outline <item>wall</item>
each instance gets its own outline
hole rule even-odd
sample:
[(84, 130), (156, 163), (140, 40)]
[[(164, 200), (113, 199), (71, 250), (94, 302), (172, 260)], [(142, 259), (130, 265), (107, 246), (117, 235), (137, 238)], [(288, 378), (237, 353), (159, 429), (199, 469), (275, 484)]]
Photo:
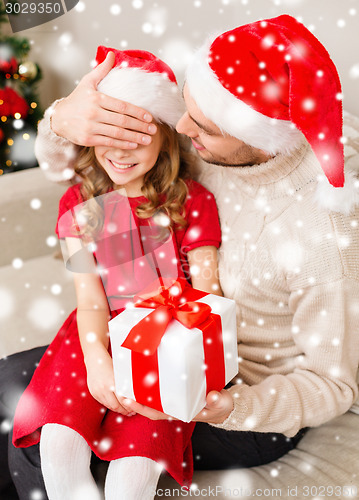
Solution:
[(30, 38), (32, 45), (31, 58), (43, 67), (44, 79), (40, 86), (42, 106), (46, 106), (55, 99), (71, 92), (77, 82), (89, 69), (98, 45), (102, 44), (118, 48), (138, 48), (150, 50), (160, 56), (173, 67), (181, 84), (183, 80), (184, 69), (193, 49), (202, 43), (208, 33), (224, 30), (259, 19), (287, 13), (300, 18), (314, 33), (327, 48), (337, 66), (342, 82), (344, 97), (344, 107), (359, 116), (359, 0), (156, 0), (81, 0), (75, 9), (60, 18), (41, 26), (18, 33)]

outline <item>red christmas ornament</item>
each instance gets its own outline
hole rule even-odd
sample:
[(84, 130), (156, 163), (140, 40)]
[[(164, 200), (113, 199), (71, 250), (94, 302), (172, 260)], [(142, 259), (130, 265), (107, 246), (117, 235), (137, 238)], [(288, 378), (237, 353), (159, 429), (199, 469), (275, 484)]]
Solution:
[(9, 87), (5, 87), (4, 89), (0, 89), (0, 116), (11, 116), (15, 117), (15, 114), (19, 113), (21, 116), (21, 118), (26, 118), (29, 110), (29, 106), (26, 100), (19, 95), (16, 91)]
[(4, 133), (2, 129), (0, 129), (0, 143), (3, 141), (4, 137)]
[(9, 60), (0, 59), (0, 72), (7, 73), (12, 75), (13, 74), (17, 71), (18, 65), (18, 64), (17, 60), (13, 57)]

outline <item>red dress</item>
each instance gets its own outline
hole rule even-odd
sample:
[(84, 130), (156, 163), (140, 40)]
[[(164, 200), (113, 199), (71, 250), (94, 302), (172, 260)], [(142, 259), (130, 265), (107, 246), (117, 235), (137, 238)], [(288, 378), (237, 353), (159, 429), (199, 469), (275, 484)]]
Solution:
[[(175, 480), (182, 485), (189, 485), (192, 479), (193, 467), (191, 437), (195, 424), (168, 420), (153, 421), (140, 415), (127, 417), (108, 409), (95, 400), (88, 391), (86, 370), (78, 334), (76, 314), (75, 309), (65, 321), (57, 335), (46, 351), (28, 387), (20, 399), (15, 415), (13, 441), (16, 447), (26, 447), (39, 443), (41, 427), (47, 423), (56, 423), (70, 427), (82, 435), (97, 456), (108, 461), (129, 456), (145, 456), (160, 463)], [(147, 279), (151, 279), (154, 267), (146, 261), (145, 265), (138, 264), (144, 259), (142, 246), (144, 238), (139, 238), (130, 244), (123, 245), (124, 238), (127, 243), (134, 233), (144, 234), (149, 219), (139, 219), (133, 209), (147, 199), (142, 197), (128, 198), (130, 219), (119, 203), (109, 203), (104, 206), (105, 215), (101, 240), (105, 243), (94, 248), (94, 256), (100, 268), (101, 277), (110, 308), (112, 317), (120, 313), (129, 299), (123, 297), (132, 295), (145, 287)], [(179, 275), (186, 271), (186, 252), (200, 246), (211, 245), (220, 247), (220, 226), (214, 197), (204, 187), (194, 181), (188, 181), (189, 193), (185, 205), (185, 217), (188, 224), (185, 228), (174, 231), (175, 248), (178, 258), (176, 266)], [(82, 201), (79, 184), (68, 189), (60, 201), (59, 216), (56, 231), (60, 237), (74, 236), (72, 215)], [(130, 247), (135, 258), (130, 258), (121, 249)], [(140, 246), (143, 255), (135, 255)], [(161, 259), (161, 254), (157, 252), (155, 260)], [(170, 265), (167, 273), (174, 273)], [(162, 273), (165, 268), (159, 264)], [(69, 215), (71, 222), (66, 220)]]

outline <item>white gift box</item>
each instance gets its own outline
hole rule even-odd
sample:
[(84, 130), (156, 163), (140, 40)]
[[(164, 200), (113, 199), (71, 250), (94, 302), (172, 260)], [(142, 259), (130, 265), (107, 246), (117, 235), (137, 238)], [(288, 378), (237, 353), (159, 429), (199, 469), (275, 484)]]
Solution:
[[(204, 337), (200, 327), (189, 329), (173, 318), (168, 326), (157, 350), (157, 358), (158, 362), (157, 373), (148, 373), (143, 379), (143, 387), (149, 387), (156, 382), (159, 386), (160, 399), (164, 413), (186, 422), (190, 422), (204, 407), (206, 403), (207, 386), (206, 371), (212, 368), (205, 366)], [(132, 305), (109, 322), (109, 330), (114, 368), (116, 391), (118, 395), (127, 397), (147, 406), (151, 407), (151, 398), (136, 398), (133, 383), (133, 359), (131, 350), (122, 346), (130, 331), (134, 326), (151, 313), (155, 309), (136, 307)], [(209, 294), (195, 301), (207, 304), (212, 308), (212, 314), (220, 315), (222, 326), (223, 354), (225, 359), (218, 360), (224, 367), (224, 373), (223, 388), (238, 373), (238, 361), (235, 301), (225, 298)]]

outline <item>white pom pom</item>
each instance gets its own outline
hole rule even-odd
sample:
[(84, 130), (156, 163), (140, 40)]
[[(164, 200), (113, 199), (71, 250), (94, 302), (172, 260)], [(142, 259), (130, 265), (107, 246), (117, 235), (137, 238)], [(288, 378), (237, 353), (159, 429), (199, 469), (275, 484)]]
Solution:
[(342, 188), (333, 187), (324, 175), (319, 180), (315, 195), (316, 202), (320, 207), (330, 211), (339, 212), (345, 215), (349, 215), (353, 211), (356, 206), (359, 206), (359, 178), (354, 170), (345, 170), (345, 182)]

